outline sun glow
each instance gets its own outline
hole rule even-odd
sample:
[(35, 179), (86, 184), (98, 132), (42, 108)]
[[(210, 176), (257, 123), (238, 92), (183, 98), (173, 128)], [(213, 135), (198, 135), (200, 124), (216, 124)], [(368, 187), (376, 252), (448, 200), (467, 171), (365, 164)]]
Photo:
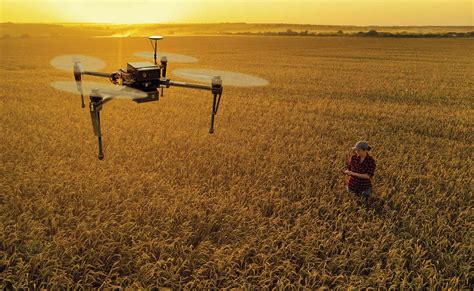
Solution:
[(151, 0), (128, 1), (120, 0), (87, 0), (83, 1), (75, 0), (0, 0), (0, 22), (79, 22), (125, 24), (146, 23), (198, 23), (233, 22), (266, 23), (283, 23), (357, 25), (473, 25), (473, 2), (462, 0), (442, 0), (434, 1), (420, 0), (415, 2), (405, 0), (391, 1), (361, 0), (330, 1), (322, 0), (278, 1), (262, 0), (256, 1), (238, 0), (216, 1), (186, 0), (169, 1)]

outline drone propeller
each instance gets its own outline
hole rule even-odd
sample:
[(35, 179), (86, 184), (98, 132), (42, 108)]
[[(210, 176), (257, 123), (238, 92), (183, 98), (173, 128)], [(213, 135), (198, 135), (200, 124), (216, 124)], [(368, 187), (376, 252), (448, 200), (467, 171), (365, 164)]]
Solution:
[(83, 67), (81, 63), (81, 62), (76, 60), (74, 63), (73, 70), (74, 68), (74, 76), (76, 83), (77, 88), (81, 95), (82, 108), (84, 108), (85, 107), (84, 100), (82, 84), (82, 74), (84, 71)]
[[(179, 54), (163, 52), (159, 52), (161, 53), (157, 53), (157, 59), (161, 59), (161, 57), (166, 56), (168, 60), (168, 61), (172, 62), (181, 63), (194, 63), (198, 61), (198, 59), (190, 56)], [(137, 52), (133, 55), (141, 58), (152, 59), (154, 58), (154, 53), (152, 52)]]
[[(88, 95), (92, 94), (96, 96), (98, 95), (104, 99), (124, 99), (135, 100), (148, 97), (147, 93), (139, 90), (128, 87), (87, 81), (88, 82), (82, 82), (82, 93)], [(77, 85), (75, 81), (55, 81), (50, 84), (55, 89), (72, 93), (77, 93), (81, 94), (81, 92), (77, 90)]]
[(98, 58), (84, 55), (63, 55), (53, 58), (50, 62), (51, 66), (63, 71), (70, 72), (72, 68), (76, 82), (77, 89), (81, 94), (82, 108), (85, 108), (83, 93), (81, 78), (81, 74), (85, 71), (96, 71), (102, 69), (106, 66), (105, 62)]
[(84, 55), (63, 55), (53, 58), (50, 62), (51, 66), (63, 71), (70, 72), (73, 67), (76, 63), (80, 63), (82, 66), (82, 70), (89, 71), (97, 71), (102, 69), (106, 67), (106, 63), (102, 60), (98, 58)]
[(208, 83), (216, 76), (220, 76), (223, 84), (227, 86), (244, 87), (265, 86), (269, 84), (267, 80), (254, 76), (246, 74), (228, 71), (224, 71), (207, 69), (178, 69), (172, 71), (172, 74), (178, 77), (194, 81)]

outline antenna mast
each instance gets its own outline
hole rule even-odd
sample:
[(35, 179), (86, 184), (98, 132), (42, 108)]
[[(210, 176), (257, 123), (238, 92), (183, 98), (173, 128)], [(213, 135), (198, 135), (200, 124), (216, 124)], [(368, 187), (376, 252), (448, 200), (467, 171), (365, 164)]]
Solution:
[(154, 51), (154, 64), (157, 65), (157, 42), (158, 40), (162, 40), (164, 38), (161, 36), (150, 36), (149, 38)]

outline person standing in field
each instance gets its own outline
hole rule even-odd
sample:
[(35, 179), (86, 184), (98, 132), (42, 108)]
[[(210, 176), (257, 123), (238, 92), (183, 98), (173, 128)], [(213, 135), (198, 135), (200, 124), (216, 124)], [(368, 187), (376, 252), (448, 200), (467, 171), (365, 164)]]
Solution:
[(365, 197), (368, 197), (372, 189), (373, 176), (374, 176), (376, 165), (374, 158), (367, 153), (371, 150), (371, 148), (366, 141), (360, 141), (352, 148), (354, 152), (347, 164), (347, 169), (343, 172), (348, 176), (347, 183), (347, 191), (352, 194), (361, 195)]

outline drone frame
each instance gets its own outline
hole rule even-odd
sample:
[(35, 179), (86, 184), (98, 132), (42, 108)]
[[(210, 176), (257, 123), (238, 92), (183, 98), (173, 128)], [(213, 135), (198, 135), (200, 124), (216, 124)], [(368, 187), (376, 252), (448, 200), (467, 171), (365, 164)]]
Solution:
[[(155, 45), (152, 44), (154, 51), (154, 61), (160, 72), (160, 78), (153, 81), (158, 81), (158, 85), (146, 91), (127, 85), (125, 86), (144, 92), (148, 96), (141, 98), (137, 97), (131, 99), (137, 103), (143, 103), (159, 100), (159, 95), (163, 96), (163, 90), (172, 86), (179, 87), (202, 90), (211, 91), (213, 97), (211, 113), (211, 118), (209, 132), (210, 134), (214, 133), (214, 125), (215, 115), (217, 114), (223, 90), (221, 78), (218, 76), (214, 77), (210, 85), (173, 81), (166, 77), (167, 61), (167, 57), (162, 57), (158, 66), (156, 62), (156, 41), (163, 38), (159, 36), (151, 36), (149, 40), (155, 41)], [(98, 137), (98, 160), (104, 160), (100, 116), (100, 112), (105, 104), (114, 99), (113, 96), (109, 96), (107, 92), (101, 92), (100, 89), (94, 89), (90, 94), (90, 98), (89, 107), (94, 135)], [(88, 71), (83, 70), (80, 61), (75, 60), (73, 66), (74, 76), (78, 90), (81, 94), (82, 108), (85, 108), (82, 86), (82, 75), (87, 75), (108, 78), (115, 84), (120, 72), (108, 73)], [(159, 90), (161, 87), (161, 95)]]

